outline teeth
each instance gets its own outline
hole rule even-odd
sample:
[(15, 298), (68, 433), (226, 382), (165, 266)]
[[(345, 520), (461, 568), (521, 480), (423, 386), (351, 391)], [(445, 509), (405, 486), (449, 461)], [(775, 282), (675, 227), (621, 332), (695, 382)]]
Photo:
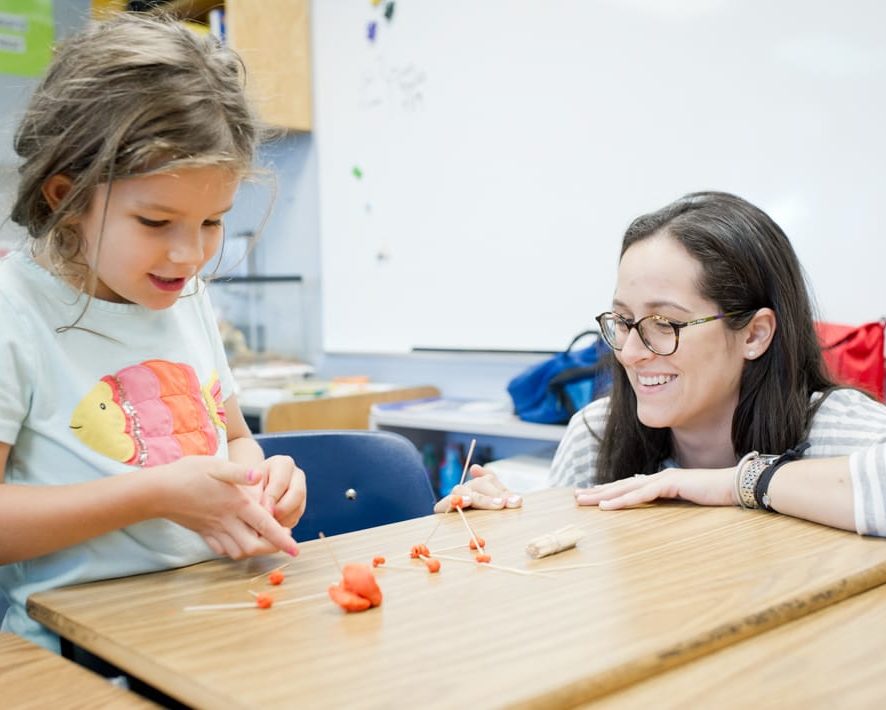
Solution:
[(646, 376), (638, 375), (638, 380), (641, 385), (648, 386), (661, 385), (671, 381), (676, 378), (676, 375), (666, 375)]

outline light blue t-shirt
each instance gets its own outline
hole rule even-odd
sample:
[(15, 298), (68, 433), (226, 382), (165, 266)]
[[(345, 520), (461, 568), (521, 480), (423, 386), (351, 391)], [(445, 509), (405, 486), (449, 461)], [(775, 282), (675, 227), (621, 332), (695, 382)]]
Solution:
[[(233, 382), (205, 286), (193, 279), (175, 305), (162, 311), (92, 299), (84, 313), (87, 298), (19, 251), (0, 260), (0, 441), (13, 445), (5, 471), (5, 484), (46, 486), (71, 484), (116, 475), (144, 475), (142, 467), (170, 462), (190, 453), (228, 457), (223, 402), (233, 393)], [(215, 557), (199, 535), (167, 520), (155, 518), (38, 558), (0, 566), (0, 586), (10, 605), (1, 627), (57, 651), (58, 637), (28, 617), (24, 606), (29, 594), (61, 586), (182, 566)], [(75, 323), (77, 327), (57, 332)]]

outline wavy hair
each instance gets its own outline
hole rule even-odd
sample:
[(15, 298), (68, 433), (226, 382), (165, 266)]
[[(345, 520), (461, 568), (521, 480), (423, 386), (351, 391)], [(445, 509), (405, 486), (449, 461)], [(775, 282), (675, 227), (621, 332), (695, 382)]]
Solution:
[[(258, 125), (244, 94), (244, 69), (238, 56), (212, 38), (198, 36), (167, 17), (152, 18), (124, 12), (109, 21), (91, 25), (59, 46), (50, 68), (35, 91), (15, 135), (14, 148), (22, 160), (19, 187), (10, 218), (27, 229), (34, 254), (46, 250), (54, 269), (85, 282), (90, 276), (78, 230), (69, 227), (73, 218), (85, 214), (99, 186), (110, 191), (113, 180), (173, 170), (180, 167), (226, 166), (243, 178), (251, 171), (259, 135)], [(71, 179), (72, 187), (54, 210), (41, 191), (48, 178), (59, 173)]]
[[(759, 358), (746, 362), (741, 376), (738, 405), (733, 416), (731, 435), (736, 454), (754, 450), (778, 454), (799, 443), (805, 436), (817, 405), (809, 404), (813, 392), (830, 392), (835, 386), (826, 373), (813, 322), (813, 308), (800, 263), (785, 233), (765, 212), (737, 196), (719, 192), (691, 193), (655, 212), (638, 217), (629, 226), (622, 241), (621, 256), (635, 243), (665, 233), (681, 244), (702, 267), (697, 290), (723, 312), (741, 312), (723, 320), (727, 327), (739, 331), (753, 316), (746, 312), (768, 307), (775, 312), (777, 327), (769, 348)], [(638, 419), (636, 398), (623, 367), (615, 363), (609, 415), (601, 443), (598, 473), (599, 482), (611, 481), (639, 473), (654, 473), (672, 452), (670, 429), (645, 427)]]

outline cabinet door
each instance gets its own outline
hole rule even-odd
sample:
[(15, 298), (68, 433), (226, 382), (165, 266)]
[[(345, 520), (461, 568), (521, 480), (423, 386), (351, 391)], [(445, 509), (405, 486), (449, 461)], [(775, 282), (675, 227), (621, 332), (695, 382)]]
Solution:
[(309, 131), (312, 124), (311, 78), (309, 32), (309, 0), (225, 0), (226, 31), (229, 44), (242, 56), (247, 70), (247, 90), (262, 120), (271, 125), (294, 130)]

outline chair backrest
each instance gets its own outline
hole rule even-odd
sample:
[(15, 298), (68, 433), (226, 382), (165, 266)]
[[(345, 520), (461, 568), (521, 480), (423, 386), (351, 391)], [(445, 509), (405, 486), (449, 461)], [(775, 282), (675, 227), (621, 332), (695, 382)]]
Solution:
[(410, 519), (431, 514), (436, 500), (420, 455), (415, 446), (403, 436), (391, 432), (349, 430), (293, 432), (259, 435), (255, 437), (267, 457), (280, 454), (290, 455), (305, 473), (308, 491), (306, 512), (293, 531), (294, 538), (300, 541), (315, 539), (321, 533), (333, 535)]

